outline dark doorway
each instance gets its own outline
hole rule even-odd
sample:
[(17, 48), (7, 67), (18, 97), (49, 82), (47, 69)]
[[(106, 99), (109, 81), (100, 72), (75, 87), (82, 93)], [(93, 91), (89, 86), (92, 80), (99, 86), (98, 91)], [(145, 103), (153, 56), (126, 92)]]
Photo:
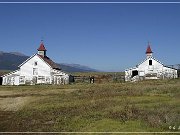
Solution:
[(137, 74), (138, 76), (138, 72), (139, 71), (136, 70), (132, 71), (132, 77), (136, 76)]
[(70, 75), (69, 78), (69, 82), (72, 83), (70, 82), (75, 82), (74, 76)]
[(180, 77), (180, 69), (177, 70), (178, 77)]
[(0, 85), (2, 85), (3, 78), (1, 76), (0, 79)]

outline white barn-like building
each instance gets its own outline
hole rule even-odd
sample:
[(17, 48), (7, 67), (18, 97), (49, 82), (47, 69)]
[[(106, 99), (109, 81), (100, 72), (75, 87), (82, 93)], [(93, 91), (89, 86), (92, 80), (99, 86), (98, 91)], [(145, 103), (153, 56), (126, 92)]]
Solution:
[(3, 78), (2, 85), (22, 85), (45, 84), (68, 84), (71, 76), (68, 74), (62, 71), (59, 66), (55, 63), (48, 57), (46, 55), (46, 51), (47, 51), (43, 43), (42, 41), (38, 49), (38, 53), (34, 54), (20, 65), (19, 66), (18, 65), (19, 69), (4, 75), (1, 77)]
[(171, 79), (172, 78), (176, 78), (178, 77), (177, 73), (177, 69), (176, 69), (169, 67), (165, 66), (159, 61), (152, 56), (152, 52), (153, 53), (149, 44), (148, 45), (146, 52), (146, 59), (144, 60), (139, 64), (135, 67), (125, 70), (125, 81), (135, 81), (147, 79), (163, 79), (167, 78)]

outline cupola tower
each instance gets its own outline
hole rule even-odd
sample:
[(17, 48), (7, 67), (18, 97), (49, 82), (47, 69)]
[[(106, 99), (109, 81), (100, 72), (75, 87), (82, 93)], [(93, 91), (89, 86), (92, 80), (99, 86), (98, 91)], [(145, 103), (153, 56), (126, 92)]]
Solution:
[(40, 46), (37, 50), (38, 50), (38, 54), (44, 57), (46, 56), (46, 51), (47, 51), (44, 45), (43, 41), (41, 41)]

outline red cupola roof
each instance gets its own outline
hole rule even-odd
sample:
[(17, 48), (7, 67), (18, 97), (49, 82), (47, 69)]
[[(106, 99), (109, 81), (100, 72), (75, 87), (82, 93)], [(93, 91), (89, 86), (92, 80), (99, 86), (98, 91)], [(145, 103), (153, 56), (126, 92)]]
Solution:
[(46, 51), (46, 49), (42, 41), (40, 45), (40, 47), (36, 50), (41, 51)]
[(149, 44), (148, 43), (147, 51), (146, 49), (146, 54), (151, 53), (153, 53)]

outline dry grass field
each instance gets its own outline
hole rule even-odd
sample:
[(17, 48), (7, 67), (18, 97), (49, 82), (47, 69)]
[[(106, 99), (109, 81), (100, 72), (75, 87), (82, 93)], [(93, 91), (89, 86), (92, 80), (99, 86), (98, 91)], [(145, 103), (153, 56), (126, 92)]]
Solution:
[[(41, 131), (45, 132), (49, 131), (54, 132), (60, 131), (75, 132), (79, 131), (84, 132), (127, 132), (180, 132), (180, 79), (176, 79), (172, 80), (151, 80), (133, 83), (117, 83), (113, 82), (89, 84), (87, 83), (78, 83), (67, 85), (56, 86), (52, 85), (19, 86), (0, 86), (0, 131), (5, 132), (30, 131), (37, 132)], [(169, 126), (174, 127), (175, 125), (175, 129), (169, 129)]]

